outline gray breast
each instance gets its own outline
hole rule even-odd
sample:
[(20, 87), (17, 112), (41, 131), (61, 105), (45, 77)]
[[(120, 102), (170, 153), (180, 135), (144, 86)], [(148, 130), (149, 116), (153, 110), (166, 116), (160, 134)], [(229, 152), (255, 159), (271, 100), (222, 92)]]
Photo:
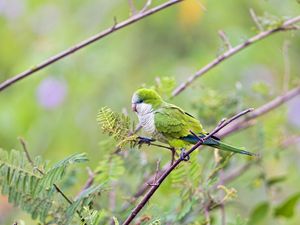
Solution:
[(139, 115), (139, 118), (140, 124), (147, 133), (154, 134), (155, 130), (156, 130), (155, 128), (154, 117), (154, 113), (152, 112), (150, 113), (148, 113), (143, 115)]

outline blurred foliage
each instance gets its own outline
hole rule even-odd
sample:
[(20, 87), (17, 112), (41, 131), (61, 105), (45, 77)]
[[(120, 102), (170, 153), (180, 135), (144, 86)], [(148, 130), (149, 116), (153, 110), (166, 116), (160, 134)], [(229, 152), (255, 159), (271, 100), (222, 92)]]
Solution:
[[(104, 39), (12, 86), (0, 94), (0, 144), (2, 149), (20, 149), (17, 136), (25, 137), (36, 167), (44, 171), (46, 175), (41, 175), (27, 160), (23, 152), (1, 150), (0, 167), (1, 174), (0, 179), (2, 193), (10, 197), (0, 196), (0, 224), (34, 224), (48, 222), (81, 224), (76, 210), (80, 211), (82, 217), (90, 224), (118, 224), (125, 219), (141, 196), (133, 197), (145, 182), (156, 170), (156, 160), (160, 160), (162, 165), (169, 163), (171, 153), (157, 147), (144, 145), (140, 148), (127, 144), (122, 145), (122, 151), (118, 151), (120, 141), (127, 138), (138, 120), (130, 111), (131, 94), (140, 86), (154, 87), (165, 98), (199, 118), (208, 132), (224, 117), (228, 117), (245, 108), (261, 106), (283, 92), (287, 78), (289, 89), (299, 84), (300, 37), (297, 30), (275, 35), (242, 51), (197, 80), (186, 90), (176, 98), (171, 98), (172, 89), (226, 49), (218, 36), (218, 30), (224, 30), (233, 46), (237, 45), (258, 32), (249, 12), (250, 7), (255, 10), (259, 22), (265, 30), (278, 26), (285, 19), (299, 15), (299, 0), (262, 0), (245, 1), (232, 0), (226, 1), (186, 0), (115, 33)], [(228, 137), (225, 141), (261, 153), (261, 159), (255, 161), (241, 156), (217, 153), (210, 149), (202, 149), (191, 156), (191, 161), (179, 166), (161, 186), (142, 212), (137, 217), (135, 224), (178, 224), (182, 225), (221, 224), (220, 205), (224, 205), (226, 216), (226, 224), (236, 225), (249, 224), (281, 224), (292, 225), (300, 223), (299, 204), (299, 153), (300, 145), (296, 141), (286, 144), (290, 136), (300, 136), (299, 96), (296, 99), (256, 120), (254, 126)], [(103, 1), (72, 1), (0, 0), (0, 81), (4, 80), (26, 69), (88, 37), (114, 24), (114, 16), (119, 22), (131, 15), (128, 2), (119, 0)], [(82, 152), (86, 152), (89, 159), (88, 165), (94, 174), (94, 184), (82, 191), (89, 176), (80, 162), (70, 167), (71, 159)], [(248, 162), (252, 165), (233, 181), (217, 188), (226, 176), (232, 174)], [(52, 188), (55, 181), (74, 202), (71, 206)], [(106, 123), (104, 135), (98, 129), (96, 119)], [(37, 182), (35, 194), (30, 187), (20, 183), (29, 184), (29, 178)], [(137, 9), (141, 9), (146, 1), (133, 0)], [(287, 40), (290, 46), (284, 57), (282, 48)], [(208, 215), (204, 215), (204, 207), (212, 207)], [(42, 157), (58, 163), (52, 166)], [(160, 4), (163, 0), (152, 1), (152, 6)], [(17, 205), (31, 215), (15, 209)], [(25, 194), (27, 201), (20, 201)]]

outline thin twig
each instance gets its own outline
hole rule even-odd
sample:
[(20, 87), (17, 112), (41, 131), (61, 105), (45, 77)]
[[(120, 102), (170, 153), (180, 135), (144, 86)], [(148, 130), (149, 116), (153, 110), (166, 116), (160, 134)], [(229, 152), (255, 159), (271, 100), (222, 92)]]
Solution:
[(261, 32), (245, 41), (245, 42), (230, 49), (221, 55), (216, 58), (196, 72), (196, 73), (188, 78), (186, 82), (184, 82), (174, 89), (175, 90), (171, 93), (173, 97), (178, 95), (179, 94), (183, 91), (190, 85), (199, 77), (203, 75), (210, 70), (215, 67), (226, 59), (227, 59), (249, 46), (275, 33), (277, 33), (281, 31), (286, 31), (290, 29), (288, 28), (296, 23), (300, 22), (300, 16), (298, 16), (291, 19), (289, 19), (282, 23), (282, 25), (276, 28)]
[(137, 12), (134, 4), (133, 0), (128, 0), (129, 7), (130, 9), (130, 14), (131, 12), (130, 16), (134, 16), (136, 13)]
[(249, 10), (249, 11), (253, 21), (254, 21), (255, 24), (257, 28), (261, 33), (264, 29), (259, 20), (255, 12), (251, 7)]
[(160, 5), (147, 10), (145, 12), (139, 13), (127, 19), (122, 22), (115, 24), (111, 27), (85, 40), (75, 45), (70, 48), (59, 53), (49, 58), (37, 65), (21, 73), (20, 73), (9, 79), (8, 79), (0, 84), (0, 92), (13, 84), (46, 67), (68, 56), (89, 45), (111, 34), (140, 20), (151, 15), (171, 6), (180, 2), (184, 0), (170, 0)]
[[(222, 122), (207, 136), (206, 137), (210, 137), (212, 136), (222, 129), (229, 124), (233, 122), (233, 121), (254, 110), (253, 108), (248, 108), (250, 109), (247, 109), (237, 114), (228, 120), (226, 120)], [(205, 138), (207, 139), (209, 138)]]
[(154, 181), (152, 183), (148, 183), (149, 186), (157, 185), (156, 181), (159, 173), (160, 160), (157, 160), (156, 170), (154, 178)]
[(229, 50), (233, 47), (232, 46), (230, 42), (229, 39), (226, 34), (223, 30), (219, 30), (218, 33), (220, 37), (227, 49), (228, 50)]
[(185, 155), (174, 162), (174, 164), (169, 167), (158, 179), (156, 183), (156, 185), (152, 186), (142, 199), (140, 203), (135, 207), (127, 218), (123, 223), (123, 225), (127, 225), (131, 223), (132, 221), (140, 211), (146, 204), (157, 190), (161, 184), (176, 167), (183, 161), (186, 156), (188, 156), (200, 146), (202, 145), (204, 141), (208, 139), (212, 136), (217, 132), (236, 119), (251, 111), (251, 109), (249, 109), (241, 112), (229, 119), (219, 125), (208, 135), (198, 141)]
[[(27, 159), (34, 169), (36, 169), (41, 175), (45, 175), (45, 173), (40, 169), (34, 165), (34, 162), (30, 156), (25, 140), (21, 137), (19, 137), (19, 140), (22, 146), (23, 150), (25, 153)], [(59, 194), (71, 205), (73, 204), (73, 201), (69, 199), (59, 187), (55, 184), (53, 184), (54, 187)], [(84, 225), (88, 225), (87, 224), (84, 219), (79, 210), (76, 210), (76, 212), (80, 218)]]
[(27, 159), (32, 166), (34, 169), (35, 167), (34, 163), (30, 156), (28, 151), (26, 142), (25, 141), (22, 137), (20, 137), (18, 138), (22, 146), (24, 153), (25, 151), (26, 157)]
[(152, 0), (147, 0), (144, 6), (140, 12), (141, 13), (145, 12), (148, 8), (148, 6), (149, 8), (152, 3)]

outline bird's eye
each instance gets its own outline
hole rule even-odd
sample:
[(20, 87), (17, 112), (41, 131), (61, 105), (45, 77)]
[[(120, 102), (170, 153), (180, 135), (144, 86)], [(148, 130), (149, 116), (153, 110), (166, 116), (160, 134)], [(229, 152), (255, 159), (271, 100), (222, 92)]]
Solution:
[(138, 104), (143, 102), (142, 98), (141, 100), (140, 98), (136, 103)]

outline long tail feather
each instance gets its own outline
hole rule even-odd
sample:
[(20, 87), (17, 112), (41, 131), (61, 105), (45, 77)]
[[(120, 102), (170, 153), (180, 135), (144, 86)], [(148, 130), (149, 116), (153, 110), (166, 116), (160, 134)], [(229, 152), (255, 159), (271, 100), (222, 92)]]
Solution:
[(256, 154), (254, 153), (249, 152), (245, 150), (242, 148), (232, 147), (234, 146), (229, 145), (219, 141), (218, 142), (217, 140), (218, 144), (208, 145), (216, 148), (217, 148), (221, 150), (232, 152), (236, 153), (243, 154), (251, 156), (256, 156)]
[[(216, 138), (210, 138), (206, 140), (205, 140), (203, 144), (212, 147), (217, 148), (221, 150), (237, 153), (252, 156), (257, 156), (257, 154), (246, 151), (244, 148), (238, 148), (224, 143), (220, 141), (215, 139)], [(190, 143), (194, 144), (198, 142), (198, 139), (192, 135), (189, 135), (183, 138), (182, 139)], [(204, 135), (203, 136), (204, 138)]]

